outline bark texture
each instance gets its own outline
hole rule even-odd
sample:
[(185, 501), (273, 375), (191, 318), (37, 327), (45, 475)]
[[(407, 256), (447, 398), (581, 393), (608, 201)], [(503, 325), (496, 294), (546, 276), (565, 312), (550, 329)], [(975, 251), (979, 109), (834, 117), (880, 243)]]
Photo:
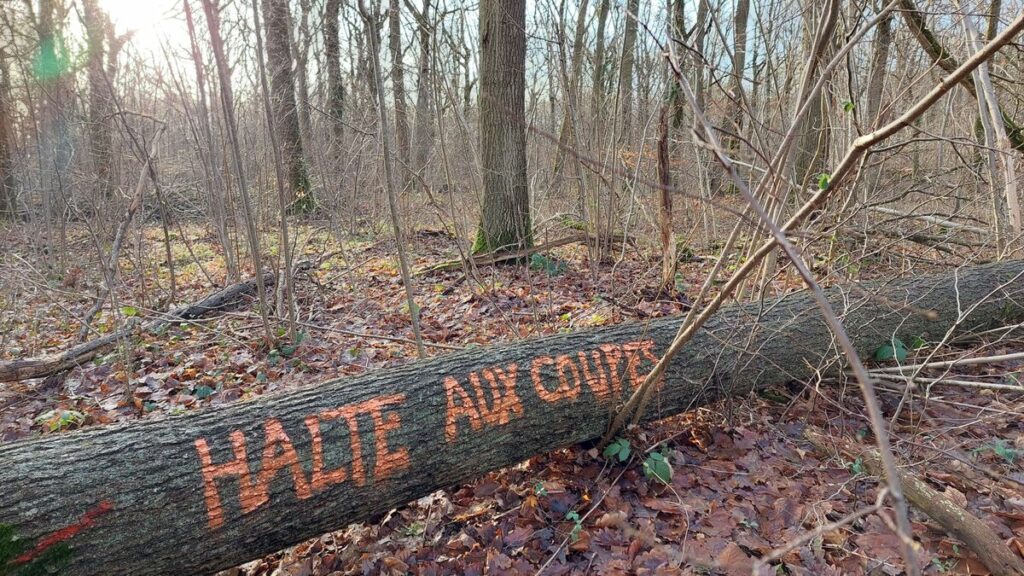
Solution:
[(340, 22), (341, 0), (326, 0), (324, 14), (324, 49), (327, 72), (327, 109), (331, 124), (332, 145), (335, 154), (339, 154), (341, 146), (344, 140), (344, 127), (343, 120), (346, 95), (342, 77), (341, 64), (340, 29)]
[[(600, 436), (614, 407), (632, 392), (676, 334), (680, 318), (666, 318), (462, 352), (289, 393), (190, 414), (81, 431), (0, 446), (0, 523), (11, 526), (20, 537), (67, 546), (70, 574), (194, 574), (226, 568), (353, 522), (366, 520), (419, 497), (537, 454)], [(722, 310), (671, 363), (647, 413), (650, 419), (666, 417), (724, 396), (840, 369), (829, 331), (806, 294), (794, 294), (770, 305), (741, 305)], [(860, 353), (869, 354), (895, 337), (939, 339), (949, 331), (963, 333), (1018, 321), (1024, 316), (1024, 261), (1015, 261), (865, 286), (852, 293), (833, 288), (827, 293)]]
[(473, 249), (474, 253), (515, 250), (532, 245), (526, 153), (525, 86), (525, 55), (526, 51), (525, 0), (484, 0), (480, 6), (481, 57), (480, 62), (480, 115), (481, 151), (484, 191), (482, 222)]
[(90, 153), (96, 180), (96, 188), (102, 199), (109, 198), (113, 191), (111, 170), (112, 138), (112, 106), (111, 81), (107, 78), (104, 66), (105, 40), (110, 23), (109, 18), (100, 7), (97, 0), (84, 0), (82, 14), (86, 33), (87, 59), (87, 71), (89, 90), (88, 136)]
[(12, 157), (13, 132), (11, 128), (13, 118), (11, 112), (8, 96), (9, 91), (8, 70), (6, 63), (6, 57), (2, 49), (0, 49), (0, 220), (14, 217), (16, 210), (16, 182)]
[[(410, 164), (410, 140), (405, 82), (401, 28), (401, 17), (400, 0), (390, 0), (390, 6), (388, 11), (389, 33), (389, 44), (392, 65), (391, 76), (398, 158), (402, 164), (403, 172)], [(407, 179), (403, 177), (403, 182)]]
[(307, 163), (303, 149), (294, 78), (292, 72), (292, 55), (290, 14), (287, 0), (262, 0), (265, 29), (267, 61), (271, 82), (272, 101), (277, 138), (287, 167), (290, 207), (293, 212), (309, 212), (316, 206), (310, 188)]

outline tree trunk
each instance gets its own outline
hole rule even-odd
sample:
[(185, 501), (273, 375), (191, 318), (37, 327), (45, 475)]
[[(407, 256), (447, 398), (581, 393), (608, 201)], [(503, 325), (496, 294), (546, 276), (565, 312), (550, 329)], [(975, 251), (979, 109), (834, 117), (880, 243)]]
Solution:
[[(390, 7), (388, 12), (389, 30), (389, 44), (392, 60), (391, 78), (394, 104), (395, 120), (395, 128), (398, 157), (402, 166), (401, 173), (406, 174), (407, 169), (410, 165), (410, 140), (402, 53), (401, 22), (400, 0), (390, 0)], [(404, 182), (408, 180), (404, 175), (399, 182)]]
[(527, 247), (532, 244), (526, 153), (525, 72), (526, 35), (525, 26), (525, 0), (485, 0), (481, 2), (479, 19), (481, 46), (480, 71), (480, 113), (481, 155), (484, 189), (482, 221), (473, 248), (474, 253), (505, 251)]
[(434, 108), (432, 82), (431, 57), (431, 43), (433, 39), (430, 21), (431, 0), (423, 0), (422, 9), (417, 17), (420, 48), (414, 135), (414, 151), (413, 168), (425, 180), (427, 164), (434, 141)]
[[(579, 112), (576, 108), (577, 104), (581, 100), (580, 87), (582, 76), (582, 68), (583, 56), (586, 51), (585, 39), (586, 25), (586, 18), (589, 0), (581, 0), (577, 10), (577, 19), (575, 24), (571, 64), (563, 117), (559, 135), (559, 140), (552, 172), (557, 175), (561, 172), (566, 152), (573, 137), (573, 116), (579, 117)], [(563, 28), (559, 37), (564, 41), (565, 35)]]
[[(596, 115), (602, 112), (606, 92), (604, 84), (605, 82), (606, 46), (605, 33), (610, 5), (610, 0), (601, 0), (598, 9), (598, 19), (596, 33), (596, 41), (593, 66), (594, 70), (594, 81), (591, 98), (591, 114)], [(598, 126), (602, 123), (594, 122), (595, 132), (599, 134)]]
[(9, 100), (9, 76), (5, 53), (0, 48), (0, 220), (13, 219), (16, 213), (16, 181), (12, 156), (13, 141), (12, 118)]
[(628, 141), (631, 126), (633, 91), (633, 74), (638, 24), (639, 0), (628, 0), (627, 12), (624, 16), (625, 20), (625, 27), (623, 39), (622, 54), (620, 61), (618, 84), (619, 104), (622, 123), (621, 141)]
[[(750, 0), (737, 0), (734, 15), (733, 60), (731, 84), (730, 107), (731, 111), (728, 118), (727, 130), (735, 130), (737, 135), (742, 135), (743, 115), (743, 80), (746, 63), (747, 41), (747, 31), (750, 7)], [(733, 151), (738, 150), (739, 139), (728, 135), (724, 140), (728, 150)]]
[(113, 192), (113, 185), (111, 177), (112, 119), (112, 106), (109, 80), (105, 76), (104, 57), (107, 29), (110, 25), (109, 18), (98, 5), (98, 0), (83, 0), (83, 19), (86, 32), (87, 50), (87, 73), (89, 89), (89, 120), (88, 125), (89, 145), (95, 176), (98, 202), (110, 198)]
[(276, 131), (288, 172), (290, 210), (294, 212), (310, 212), (316, 207), (310, 188), (308, 166), (302, 145), (300, 125), (297, 107), (295, 83), (292, 72), (292, 56), (290, 15), (287, 0), (263, 0), (263, 12), (265, 29), (267, 60), (273, 97), (275, 126), (271, 128)]
[(346, 94), (342, 77), (340, 39), (340, 12), (342, 4), (341, 0), (327, 0), (325, 5), (324, 20), (324, 46), (327, 74), (327, 112), (330, 119), (330, 126), (332, 138), (332, 150), (335, 156), (339, 154), (341, 145), (344, 141), (344, 129), (343, 120)]
[[(676, 334), (680, 318), (664, 318), (453, 354), (279, 395), (174, 417), (90, 429), (0, 446), (0, 525), (8, 525), (27, 550), (23, 562), (52, 550), (66, 559), (65, 573), (80, 575), (127, 573), (137, 575), (206, 573), (238, 564), (352, 522), (365, 521), (422, 496), (538, 454), (600, 436), (614, 407), (635, 389)], [(841, 369), (830, 333), (805, 292), (769, 304), (755, 303), (723, 309), (669, 366), (648, 418), (663, 418), (719, 398)], [(1019, 321), (1023, 316), (1024, 262), (1015, 261), (863, 286), (852, 292), (826, 291), (862, 356), (895, 338), (937, 340), (950, 331), (959, 334)]]

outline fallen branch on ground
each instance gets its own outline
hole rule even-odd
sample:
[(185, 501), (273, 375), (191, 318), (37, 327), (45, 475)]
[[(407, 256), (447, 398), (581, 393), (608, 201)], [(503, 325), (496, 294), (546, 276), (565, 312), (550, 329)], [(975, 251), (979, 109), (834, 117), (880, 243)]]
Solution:
[[(178, 416), (86, 430), (0, 446), (0, 525), (9, 525), (19, 536), (41, 542), (101, 502), (109, 502), (109, 511), (66, 541), (72, 555), (66, 572), (81, 575), (127, 573), (138, 575), (203, 573), (233, 566), (353, 522), (366, 521), (416, 498), (553, 449), (600, 437), (614, 408), (637, 388), (675, 337), (680, 318), (665, 318), (456, 353), (279, 395)], [(664, 382), (653, 392), (648, 419), (667, 417), (719, 398), (842, 369), (828, 326), (814, 310), (810, 295), (801, 292), (773, 302), (724, 307), (666, 367)], [(959, 334), (1019, 321), (1024, 315), (1024, 261), (1015, 261), (866, 285), (854, 292), (830, 289), (826, 297), (842, 316), (856, 349), (865, 356), (894, 338), (937, 338), (952, 329)]]
[[(1024, 576), (1024, 561), (1006, 546), (994, 531), (983, 521), (941, 493), (932, 488), (923, 480), (904, 469), (900, 474), (900, 482), (908, 501), (935, 521), (949, 534), (965, 543), (994, 576)], [(850, 459), (860, 458), (866, 470), (873, 475), (882, 475), (881, 461), (877, 450), (864, 448), (848, 440), (827, 436), (811, 427), (804, 431), (804, 436), (819, 449), (827, 453), (837, 452)]]
[[(124, 328), (56, 354), (35, 358), (23, 359), (0, 363), (0, 382), (7, 382), (44, 377), (77, 367), (101, 354), (114, 348), (120, 340), (131, 337), (139, 323), (130, 323)], [(243, 296), (252, 295), (256, 290), (256, 280), (253, 278), (227, 287), (211, 294), (199, 301), (161, 314), (155, 319), (142, 325), (142, 330), (155, 331), (172, 322), (195, 319), (209, 313), (228, 309), (236, 305)], [(273, 284), (275, 276), (267, 272), (264, 276), (264, 285)]]
[[(536, 253), (540, 253), (560, 247), (572, 244), (600, 241), (597, 236), (585, 234), (576, 234), (570, 236), (519, 250), (497, 253), (480, 254), (472, 257), (472, 266), (485, 266), (524, 259)], [(465, 261), (456, 259), (425, 268), (418, 271), (415, 275), (421, 275), (434, 272), (455, 270), (461, 267)], [(614, 234), (611, 238), (612, 243), (623, 243), (629, 239), (620, 234)]]

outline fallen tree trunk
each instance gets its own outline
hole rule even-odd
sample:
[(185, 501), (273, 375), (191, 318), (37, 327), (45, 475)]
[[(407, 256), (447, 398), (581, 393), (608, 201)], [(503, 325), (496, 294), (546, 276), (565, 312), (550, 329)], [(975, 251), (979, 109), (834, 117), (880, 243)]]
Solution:
[[(677, 332), (679, 318), (667, 318), (466, 351), (285, 394), (179, 416), (80, 431), (0, 447), (0, 524), (37, 543), (19, 558), (25, 563), (60, 545), (69, 559), (68, 574), (130, 573), (135, 575), (204, 573), (235, 565), (346, 524), (370, 519), (408, 501), (540, 453), (601, 436), (613, 409), (639, 384)], [(828, 329), (808, 296), (798, 293), (774, 303), (736, 306), (722, 310), (672, 363), (647, 412), (649, 419), (672, 415), (717, 398), (841, 368)], [(867, 355), (894, 338), (938, 340), (950, 330), (962, 333), (1017, 321), (1024, 316), (1024, 262), (1016, 261), (858, 287), (856, 291), (827, 291), (860, 353)]]
[[(137, 324), (129, 322), (127, 326), (119, 330), (53, 355), (5, 362), (0, 362), (0, 382), (16, 381), (44, 377), (74, 368), (115, 347), (118, 342), (131, 336)], [(240, 298), (256, 293), (256, 279), (252, 278), (232, 285), (211, 294), (196, 303), (174, 309), (143, 325), (142, 330), (155, 331), (168, 324), (176, 321), (196, 319), (210, 312), (228, 309), (237, 304)], [(264, 285), (273, 284), (275, 277), (271, 272), (264, 275)]]

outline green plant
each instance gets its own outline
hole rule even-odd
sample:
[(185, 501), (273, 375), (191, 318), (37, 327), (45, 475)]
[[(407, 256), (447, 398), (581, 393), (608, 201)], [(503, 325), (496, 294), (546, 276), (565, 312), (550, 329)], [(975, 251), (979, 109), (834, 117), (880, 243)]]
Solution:
[(894, 338), (891, 342), (880, 347), (874, 352), (874, 359), (879, 362), (890, 361), (894, 359), (901, 363), (905, 361), (908, 355), (908, 351), (907, 347), (900, 339)]
[(570, 538), (572, 542), (578, 541), (580, 533), (582, 529), (582, 520), (576, 511), (569, 511), (566, 515), (566, 519), (574, 523), (570, 533)]
[(50, 410), (36, 417), (35, 422), (42, 425), (47, 428), (49, 432), (54, 432), (78, 426), (85, 422), (86, 416), (84, 413), (73, 410)]
[(530, 258), (530, 263), (529, 265), (531, 270), (542, 270), (549, 276), (558, 276), (566, 272), (568, 268), (565, 262), (553, 259), (539, 253), (534, 253)]
[(71, 551), (68, 545), (62, 541), (48, 547), (38, 550), (34, 542), (18, 537), (12, 526), (0, 524), (0, 576), (42, 576), (63, 573), (70, 562)]
[(856, 475), (860, 475), (865, 473), (865, 469), (863, 463), (863, 458), (858, 458), (852, 462), (847, 465), (850, 471)]
[(648, 455), (643, 464), (644, 475), (649, 478), (654, 478), (667, 485), (671, 481), (673, 474), (673, 470), (665, 455), (657, 452), (653, 452)]
[(992, 452), (1003, 459), (1008, 463), (1013, 464), (1019, 455), (1019, 451), (1012, 447), (1002, 438), (998, 438), (983, 446), (974, 449), (973, 452), (976, 455), (987, 450)]
[(620, 463), (626, 461), (629, 457), (631, 453), (631, 449), (629, 441), (623, 438), (617, 438), (614, 442), (610, 443), (603, 451), (603, 456), (607, 459), (617, 458)]

